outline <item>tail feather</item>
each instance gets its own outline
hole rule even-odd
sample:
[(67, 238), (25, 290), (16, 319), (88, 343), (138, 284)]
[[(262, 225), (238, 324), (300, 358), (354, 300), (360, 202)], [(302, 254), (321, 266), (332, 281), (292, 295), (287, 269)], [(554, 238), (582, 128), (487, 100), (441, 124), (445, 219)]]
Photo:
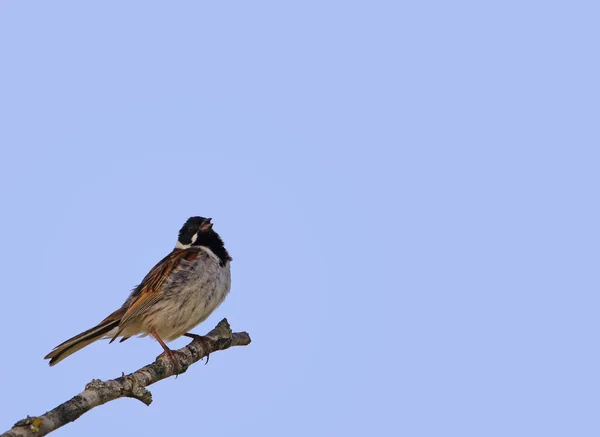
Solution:
[(118, 327), (120, 320), (105, 320), (100, 324), (77, 335), (55, 347), (55, 349), (43, 358), (50, 360), (49, 365), (53, 366), (67, 357), (104, 336), (112, 330)]

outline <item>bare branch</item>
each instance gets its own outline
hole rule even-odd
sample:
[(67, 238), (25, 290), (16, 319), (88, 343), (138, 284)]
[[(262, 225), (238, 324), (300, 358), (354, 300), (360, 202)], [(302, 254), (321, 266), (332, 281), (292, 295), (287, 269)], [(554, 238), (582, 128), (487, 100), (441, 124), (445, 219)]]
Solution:
[(176, 355), (179, 362), (179, 373), (171, 361), (165, 355), (161, 356), (154, 362), (130, 374), (111, 380), (103, 381), (95, 379), (86, 385), (85, 390), (69, 400), (40, 416), (34, 417), (28, 417), (16, 423), (13, 428), (0, 436), (1, 437), (36, 437), (43, 436), (75, 420), (93, 408), (119, 398), (126, 397), (137, 399), (149, 406), (152, 401), (152, 396), (146, 387), (168, 377), (185, 372), (189, 366), (211, 353), (234, 346), (244, 346), (252, 342), (247, 332), (233, 333), (227, 320), (223, 318), (214, 329), (205, 336), (209, 341), (203, 341), (196, 339), (186, 346), (178, 350)]

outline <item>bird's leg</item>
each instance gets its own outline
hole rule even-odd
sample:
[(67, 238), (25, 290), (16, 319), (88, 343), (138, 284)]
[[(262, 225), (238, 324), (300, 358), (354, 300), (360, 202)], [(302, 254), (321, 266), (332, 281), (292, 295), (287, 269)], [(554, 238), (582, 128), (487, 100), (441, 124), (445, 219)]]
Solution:
[(185, 333), (184, 336), (197, 340), (202, 344), (203, 349), (206, 353), (206, 357), (207, 359), (205, 365), (208, 364), (209, 359), (210, 341), (211, 341), (208, 337), (195, 334), (191, 333)]
[(156, 339), (163, 348), (164, 352), (157, 357), (157, 359), (165, 355), (169, 357), (175, 368), (176, 374), (177, 375), (180, 373), (181, 367), (178, 360), (176, 356), (180, 352), (170, 349), (155, 331), (151, 331), (152, 336)]

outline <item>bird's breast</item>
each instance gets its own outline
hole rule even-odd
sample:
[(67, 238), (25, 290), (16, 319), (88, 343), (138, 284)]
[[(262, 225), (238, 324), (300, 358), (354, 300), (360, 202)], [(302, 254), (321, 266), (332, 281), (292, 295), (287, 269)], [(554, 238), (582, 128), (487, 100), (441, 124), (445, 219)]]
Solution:
[(165, 282), (163, 290), (164, 298), (154, 305), (152, 313), (148, 316), (145, 324), (156, 330), (160, 337), (167, 341), (177, 338), (190, 330), (203, 321), (223, 302), (230, 290), (231, 283), (230, 266), (229, 261), (223, 266), (208, 253), (203, 256), (199, 256), (193, 261), (184, 261), (177, 271)]

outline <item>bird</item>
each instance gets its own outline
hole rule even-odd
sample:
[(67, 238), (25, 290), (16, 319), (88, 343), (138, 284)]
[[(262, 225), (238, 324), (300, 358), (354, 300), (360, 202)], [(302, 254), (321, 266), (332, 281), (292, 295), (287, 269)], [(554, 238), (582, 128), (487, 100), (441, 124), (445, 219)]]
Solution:
[(232, 259), (225, 247), (222, 239), (213, 228), (212, 218), (193, 216), (186, 221), (179, 232), (175, 248), (152, 268), (120, 307), (95, 326), (67, 340), (56, 347), (44, 357), (53, 366), (77, 351), (102, 338), (109, 338), (111, 343), (120, 336), (120, 343), (134, 336), (144, 337), (150, 335), (165, 349), (157, 358), (166, 354), (177, 369), (178, 363), (175, 351), (171, 350), (165, 343), (184, 336), (205, 341), (207, 338), (188, 332), (193, 328), (205, 320), (225, 299), (230, 292), (231, 284), (230, 266)]

